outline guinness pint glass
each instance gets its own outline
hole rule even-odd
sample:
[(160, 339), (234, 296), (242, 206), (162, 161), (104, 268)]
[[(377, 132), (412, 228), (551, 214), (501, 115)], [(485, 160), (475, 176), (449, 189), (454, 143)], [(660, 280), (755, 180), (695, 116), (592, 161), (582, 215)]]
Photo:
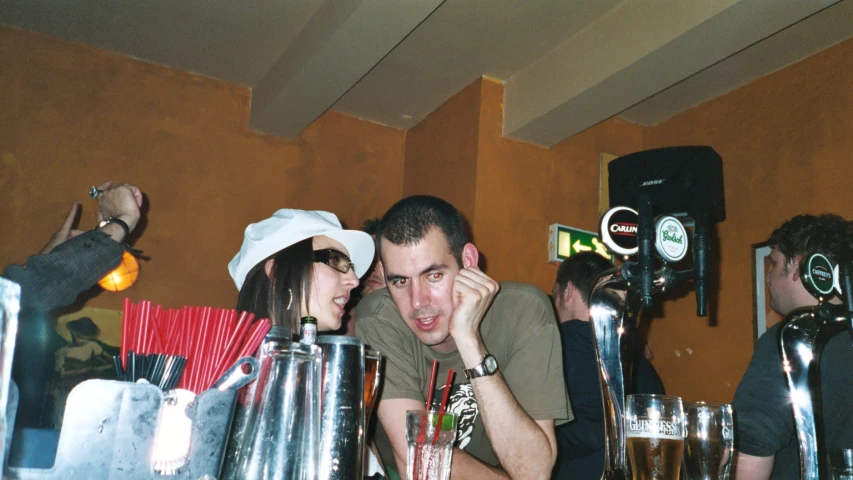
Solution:
[(670, 480), (679, 479), (684, 445), (684, 418), (681, 399), (679, 397), (660, 395), (642, 395), (636, 394), (627, 396), (625, 419), (625, 427), (629, 460), (634, 480)]

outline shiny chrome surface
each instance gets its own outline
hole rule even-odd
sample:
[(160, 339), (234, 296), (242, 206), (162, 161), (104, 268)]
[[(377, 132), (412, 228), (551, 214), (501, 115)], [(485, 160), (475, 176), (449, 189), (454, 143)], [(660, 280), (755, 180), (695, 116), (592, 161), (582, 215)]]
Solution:
[[(834, 335), (847, 330), (849, 322), (844, 316), (833, 313), (834, 307), (828, 304), (794, 310), (786, 317), (779, 333), (779, 346), (789, 390), (791, 403), (794, 415), (800, 456), (801, 478), (805, 480), (823, 480), (828, 478), (828, 460), (818, 452), (826, 452), (822, 434), (824, 422), (821, 409), (819, 376), (821, 355), (824, 347)], [(810, 374), (812, 368), (814, 373)]]
[(256, 478), (283, 480), (298, 479), (313, 479), (317, 477), (318, 444), (320, 428), (320, 396), (322, 365), (322, 353), (318, 347), (289, 342), (289, 335), (277, 337), (268, 335), (260, 349), (260, 368), (254, 391), (246, 408), (238, 436), (237, 455), (226, 467), (225, 478), (245, 479)]
[[(246, 436), (246, 425), (252, 410), (251, 407), (259, 381), (248, 383), (241, 391), (237, 398), (237, 404), (234, 412), (232, 425), (225, 452), (223, 479), (236, 479), (238, 458)], [(255, 356), (256, 362), (259, 366), (263, 356), (264, 346), (272, 343), (283, 344), (292, 339), (290, 330), (282, 326), (272, 326), (262, 342), (262, 346), (258, 350)]]
[(593, 289), (590, 300), (590, 315), (598, 362), (604, 409), (605, 439), (605, 465), (603, 479), (614, 480), (630, 478), (624, 422), (625, 400), (625, 373), (630, 374), (630, 365), (623, 365), (622, 350), (627, 346), (626, 335), (634, 330), (640, 305), (640, 296), (635, 287), (631, 287), (623, 277), (620, 269), (604, 272)]
[(316, 346), (322, 350), (323, 368), (321, 418), (319, 450), (318, 479), (350, 479), (361, 478), (364, 439), (365, 417), (364, 391), (365, 365), (365, 348), (363, 343), (355, 337), (341, 336), (322, 336), (317, 339)]
[(7, 419), (5, 415), (11, 381), (11, 371), (18, 327), (18, 318), (20, 307), (21, 288), (18, 284), (0, 277), (0, 416), (0, 466), (5, 465), (8, 451), (7, 443), (11, 436), (12, 425), (7, 426)]

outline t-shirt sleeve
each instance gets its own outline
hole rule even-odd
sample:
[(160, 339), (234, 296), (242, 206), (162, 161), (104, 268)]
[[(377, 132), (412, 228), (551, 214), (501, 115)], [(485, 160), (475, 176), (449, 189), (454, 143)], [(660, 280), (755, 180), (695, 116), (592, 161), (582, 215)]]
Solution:
[(381, 397), (385, 399), (405, 398), (425, 401), (424, 393), (420, 389), (417, 368), (414, 364), (416, 357), (412, 340), (408, 334), (408, 328), (403, 322), (395, 308), (387, 303), (393, 301), (383, 291), (365, 297), (356, 307), (355, 316), (356, 320), (355, 327), (356, 336), (384, 357), (384, 377)]
[(574, 418), (569, 405), (563, 373), (562, 347), (557, 323), (551, 306), (546, 296), (540, 290), (531, 288), (521, 291), (511, 304), (506, 306), (509, 316), (508, 320), (511, 324), (515, 318), (514, 338), (507, 365), (501, 367), (501, 371), (514, 395), (523, 409), (535, 420), (557, 420), (558, 425)]
[(778, 327), (774, 327), (766, 332), (758, 341), (751, 361), (736, 391), (733, 406), (735, 417), (735, 446), (738, 451), (749, 455), (765, 457), (774, 455), (790, 442), (795, 429), (791, 404), (778, 347)]

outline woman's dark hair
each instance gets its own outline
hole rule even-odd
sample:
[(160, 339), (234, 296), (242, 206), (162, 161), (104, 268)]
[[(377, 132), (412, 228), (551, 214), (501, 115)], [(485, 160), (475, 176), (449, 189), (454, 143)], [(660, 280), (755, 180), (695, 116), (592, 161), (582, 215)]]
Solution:
[[(250, 270), (239, 294), (236, 309), (253, 313), (256, 318), (269, 318), (272, 325), (278, 325), (288, 327), (292, 334), (298, 334), (300, 330), (299, 310), (303, 299), (309, 298), (310, 293), (311, 277), (313, 270), (313, 253), (312, 238), (308, 238), (283, 249), (260, 262)], [(265, 265), (269, 259), (273, 259), (273, 268), (270, 279), (266, 272)]]

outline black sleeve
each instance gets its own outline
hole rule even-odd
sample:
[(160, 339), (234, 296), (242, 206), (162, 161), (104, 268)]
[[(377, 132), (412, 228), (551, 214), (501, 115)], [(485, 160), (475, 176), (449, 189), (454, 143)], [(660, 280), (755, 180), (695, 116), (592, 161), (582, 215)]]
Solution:
[(564, 364), (564, 374), (571, 404), (575, 417), (574, 421), (558, 427), (556, 431), (559, 453), (564, 458), (568, 459), (582, 457), (604, 448), (603, 406), (596, 359), (591, 334), (585, 335), (581, 328), (590, 329), (587, 323), (580, 323), (571, 326), (563, 324), (560, 329), (563, 344)]
[(748, 455), (764, 457), (772, 456), (788, 444), (795, 433), (793, 414), (789, 399), (789, 394), (778, 348), (778, 334), (779, 326), (777, 325), (766, 332), (756, 343), (755, 350), (747, 370), (736, 391), (733, 406), (735, 417), (735, 446), (737, 450)]
[(632, 387), (632, 392), (647, 394), (665, 394), (665, 389), (659, 376), (650, 361), (640, 352), (635, 353), (634, 362), (633, 380)]
[(120, 263), (122, 252), (120, 244), (101, 231), (93, 230), (61, 243), (48, 254), (34, 255), (28, 258), (25, 265), (10, 264), (3, 272), (2, 276), (21, 285), (21, 308), (30, 308), (37, 311), (45, 312), (71, 304), (79, 294), (91, 287)]

